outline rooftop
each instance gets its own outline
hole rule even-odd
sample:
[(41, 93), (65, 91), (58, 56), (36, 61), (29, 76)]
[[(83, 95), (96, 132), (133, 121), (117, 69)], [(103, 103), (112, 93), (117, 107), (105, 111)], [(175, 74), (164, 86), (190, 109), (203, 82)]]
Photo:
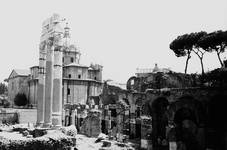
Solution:
[(80, 64), (73, 62), (75, 63), (70, 63), (70, 64), (63, 66), (66, 67), (80, 67), (87, 68), (89, 67), (81, 64)]

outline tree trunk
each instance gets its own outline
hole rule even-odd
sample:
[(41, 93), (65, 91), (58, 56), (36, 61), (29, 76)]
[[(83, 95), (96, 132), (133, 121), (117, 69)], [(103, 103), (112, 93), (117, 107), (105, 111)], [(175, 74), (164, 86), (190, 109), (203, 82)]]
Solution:
[[(204, 75), (203, 57), (205, 52), (200, 51), (198, 47), (198, 51), (193, 50), (194, 52), (199, 58), (200, 59), (200, 63), (201, 63), (202, 75)], [(199, 53), (201, 53), (199, 54)], [(200, 54), (202, 54), (200, 55)]]
[(204, 75), (204, 71), (203, 60), (202, 59), (204, 58), (200, 57), (201, 68), (202, 70), (202, 75)]
[(188, 62), (190, 58), (190, 53), (188, 53), (188, 54), (185, 67), (185, 75), (187, 72)]
[(217, 54), (219, 61), (221, 65), (221, 67), (223, 67), (223, 63), (220, 57), (220, 53), (218, 51)]

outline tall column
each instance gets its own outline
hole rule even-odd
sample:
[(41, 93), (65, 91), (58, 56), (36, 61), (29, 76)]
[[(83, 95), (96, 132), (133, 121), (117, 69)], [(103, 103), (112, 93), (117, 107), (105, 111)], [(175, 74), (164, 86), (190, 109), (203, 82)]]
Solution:
[(43, 42), (41, 43), (40, 44), (40, 50), (39, 54), (40, 52), (39, 61), (39, 73), (38, 78), (37, 95), (37, 124), (38, 126), (42, 126), (44, 122), (44, 109), (45, 93), (45, 66), (46, 48), (46, 44), (47, 43)]
[(44, 123), (44, 127), (50, 127), (52, 124), (52, 110), (53, 92), (53, 68), (54, 52), (53, 39), (50, 38), (46, 41), (48, 41), (47, 46), (46, 64), (45, 84), (45, 108)]
[(62, 47), (60, 46), (56, 46), (54, 50), (54, 72), (53, 89), (53, 100), (52, 111), (53, 109), (52, 118), (52, 122), (54, 127), (58, 127), (57, 128), (62, 126)]
[(112, 111), (108, 110), (108, 131), (109, 139), (112, 135), (111, 122), (111, 112)]
[(75, 125), (75, 110), (72, 110), (71, 115), (72, 119), (70, 120), (72, 120), (71, 125)]

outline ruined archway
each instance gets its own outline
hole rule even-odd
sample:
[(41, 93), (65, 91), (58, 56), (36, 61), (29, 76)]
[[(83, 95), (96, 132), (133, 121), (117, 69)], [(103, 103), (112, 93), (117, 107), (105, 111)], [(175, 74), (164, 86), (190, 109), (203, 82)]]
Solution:
[(168, 146), (166, 142), (164, 141), (167, 141), (166, 136), (166, 128), (168, 124), (168, 121), (167, 108), (169, 104), (168, 100), (164, 97), (158, 97), (158, 98), (154, 100), (151, 107), (152, 123), (152, 139), (153, 147), (166, 147)]
[(129, 78), (126, 85), (128, 91), (129, 90), (134, 90), (135, 88), (135, 83), (137, 78), (134, 76), (133, 76)]
[(199, 150), (204, 148), (205, 136), (205, 126), (204, 128), (206, 114), (205, 116), (205, 110), (201, 102), (197, 100), (193, 97), (188, 95), (185, 95), (179, 98), (173, 103), (171, 105), (169, 109), (170, 114), (171, 114), (169, 118), (171, 120), (170, 121), (174, 122), (175, 126), (174, 131), (175, 129), (175, 138), (176, 142), (180, 143), (187, 149)]

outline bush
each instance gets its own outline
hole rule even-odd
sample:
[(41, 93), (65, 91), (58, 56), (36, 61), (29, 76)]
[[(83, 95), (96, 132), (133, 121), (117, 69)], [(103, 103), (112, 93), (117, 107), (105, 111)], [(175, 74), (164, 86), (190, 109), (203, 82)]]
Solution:
[(23, 93), (18, 93), (15, 97), (14, 101), (15, 105), (20, 106), (24, 106), (28, 104), (28, 100), (25, 94)]
[(18, 128), (13, 128), (12, 131), (14, 132), (18, 132), (22, 134), (24, 131), (29, 130), (26, 128), (16, 127)]
[(77, 130), (75, 126), (73, 125), (71, 125), (67, 127), (63, 127), (59, 130), (63, 131), (61, 132), (69, 136), (75, 137), (77, 134)]
[(5, 108), (9, 108), (10, 104), (10, 102), (6, 101), (5, 103), (4, 101), (3, 107)]
[(32, 135), (33, 135), (34, 138), (42, 136), (47, 134), (47, 133), (46, 129), (35, 129), (29, 133)]
[(2, 120), (2, 123), (5, 124), (15, 124), (19, 123), (19, 118), (18, 113), (14, 113), (14, 115), (12, 116), (7, 117)]
[(52, 133), (48, 135), (42, 136), (44, 137), (34, 138), (29, 138), (25, 140), (16, 140), (8, 139), (0, 137), (0, 149), (3, 150), (67, 150), (69, 146), (73, 146), (73, 142), (71, 138), (67, 136), (60, 132), (55, 132), (57, 133)]

